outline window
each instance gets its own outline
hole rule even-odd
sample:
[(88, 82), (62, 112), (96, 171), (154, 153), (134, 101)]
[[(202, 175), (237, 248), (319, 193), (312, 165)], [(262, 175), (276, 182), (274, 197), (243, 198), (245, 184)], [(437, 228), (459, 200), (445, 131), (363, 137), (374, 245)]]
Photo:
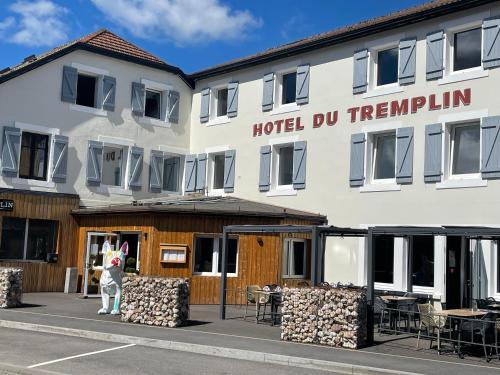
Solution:
[(217, 117), (227, 116), (228, 87), (225, 88), (222, 88), (217, 90)]
[(291, 144), (286, 146), (282, 146), (278, 148), (278, 185), (283, 186), (292, 185), (293, 175), (293, 153), (294, 148)]
[(482, 32), (481, 28), (476, 28), (470, 30), (454, 33), (453, 50), (453, 70), (458, 71), (481, 66), (481, 50), (482, 46), (481, 37)]
[(181, 157), (177, 156), (167, 156), (164, 161), (163, 182), (163, 190), (171, 192), (180, 192), (180, 175)]
[(306, 274), (306, 244), (305, 240), (298, 240), (287, 239), (285, 242), (283, 256), (283, 277), (291, 277), (304, 278)]
[(381, 235), (382, 236), (376, 236), (374, 240), (375, 247), (374, 252), (375, 267), (374, 272), (374, 281), (380, 283), (385, 283), (392, 284), (394, 281), (394, 237)]
[(47, 135), (26, 132), (22, 132), (22, 137), (20, 157), (19, 168), (19, 177), (24, 179), (47, 180), (48, 149), (49, 147), (49, 136)]
[(213, 157), (213, 189), (215, 190), (224, 188), (224, 180), (225, 158), (225, 154), (215, 154)]
[(496, 275), (497, 281), (496, 292), (499, 293), (500, 293), (500, 241), (496, 241), (496, 246), (493, 248), (496, 248)]
[(378, 51), (377, 56), (377, 86), (381, 86), (398, 82), (398, 67), (399, 49), (396, 47), (394, 48)]
[(123, 182), (123, 173), (125, 166), (126, 162), (124, 159), (124, 155), (127, 155), (126, 147), (116, 146), (109, 146), (105, 145), (103, 149), (102, 182), (103, 185), (114, 186), (122, 186)]
[(451, 132), (451, 175), (467, 175), (480, 173), (480, 128), (479, 124), (475, 123), (474, 124), (456, 125), (452, 127)]
[[(193, 273), (198, 274), (206, 274), (213, 275), (220, 274), (222, 265), (222, 238), (220, 237), (197, 236), (195, 240), (195, 247), (193, 265)], [(236, 275), (237, 271), (238, 247), (238, 238), (229, 238), (228, 247), (228, 253), (227, 274)]]
[(291, 72), (293, 73), (282, 74), (282, 87), (281, 94), (282, 98), (281, 103), (282, 104), (296, 103), (296, 80), (297, 76), (296, 72)]
[(395, 179), (395, 167), (396, 145), (396, 137), (395, 133), (389, 133), (383, 134), (374, 135), (373, 146), (373, 180), (380, 180)]
[(77, 93), (76, 104), (83, 106), (90, 107), (96, 107), (96, 97), (97, 77), (82, 74), (78, 74), (77, 85)]
[(412, 285), (426, 287), (434, 287), (434, 236), (413, 236), (411, 240), (411, 255), (410, 259), (411, 263), (410, 265)]
[(157, 91), (150, 90), (146, 90), (145, 99), (145, 111), (144, 113), (146, 117), (154, 118), (159, 119), (161, 118), (161, 92)]
[(1, 221), (2, 223), (2, 229), (0, 249), (0, 259), (38, 260), (46, 260), (47, 253), (51, 253), (56, 251), (57, 225), (57, 221), (32, 219), (25, 219), (10, 217), (3, 217)]

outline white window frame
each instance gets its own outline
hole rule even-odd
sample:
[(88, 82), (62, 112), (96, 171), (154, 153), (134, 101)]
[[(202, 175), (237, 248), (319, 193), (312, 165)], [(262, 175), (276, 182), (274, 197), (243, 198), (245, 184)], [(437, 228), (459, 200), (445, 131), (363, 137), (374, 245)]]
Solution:
[(98, 104), (101, 103), (103, 94), (102, 89), (102, 83), (104, 75), (109, 75), (109, 71), (91, 66), (83, 64), (77, 63), (72, 63), (71, 66), (76, 69), (78, 75), (84, 75), (91, 76), (96, 78), (95, 99), (95, 107), (89, 107), (76, 104), (69, 104), (70, 110), (89, 113), (98, 116), (103, 117), (107, 117), (107, 111), (102, 109), (103, 108), (98, 108)]
[[(149, 117), (145, 115), (136, 119), (140, 123), (161, 127), (166, 128), (170, 128), (172, 124), (167, 120), (166, 112), (167, 110), (166, 104), (167, 105), (166, 95), (167, 91), (174, 90), (174, 86), (173, 85), (144, 78), (142, 78), (141, 82), (145, 87), (145, 91), (155, 91), (160, 93), (160, 119)], [(144, 93), (144, 111), (145, 109), (145, 102), (146, 98)]]
[[(368, 81), (372, 90), (380, 90), (394, 88), (400, 88), (399, 79), (400, 54), (399, 47), (399, 42), (394, 42), (384, 45), (375, 47), (369, 51), (369, 58), (371, 62), (368, 77)], [(378, 53), (394, 48), (398, 50), (398, 55), (397, 78), (395, 82), (383, 85), (378, 85)], [(373, 77), (370, 83), (370, 76)]]
[[(219, 242), (222, 242), (223, 240), (222, 236), (218, 234), (208, 234), (202, 233), (194, 235), (194, 246), (196, 246), (196, 238), (213, 238), (212, 261), (212, 272), (195, 272), (194, 269), (196, 252), (196, 248), (194, 249), (193, 254), (193, 267), (192, 274), (199, 276), (221, 276), (221, 272), (218, 272), (219, 248)], [(227, 273), (227, 277), (237, 277), (238, 275), (239, 252), (240, 248), (240, 242), (238, 237), (229, 236), (231, 238), (237, 240), (236, 273)]]
[[(307, 241), (304, 239), (288, 238), (284, 238), (284, 245), (282, 255), (282, 264), (283, 262), (282, 271), (282, 277), (289, 279), (305, 279), (307, 272), (307, 263), (306, 265), (307, 257)], [(291, 266), (294, 261), (294, 253), (290, 251), (294, 243), (304, 243), (303, 262), (303, 271), (301, 275), (295, 275), (289, 273), (294, 267)], [(287, 269), (285, 273), (285, 259), (291, 260), (287, 264)], [(288, 253), (288, 255), (285, 254)]]
[(275, 115), (292, 112), (300, 110), (300, 105), (296, 101), (286, 104), (282, 104), (283, 76), (287, 74), (293, 73), (297, 74), (298, 65), (291, 64), (291, 66), (281, 67), (276, 70), (274, 74), (274, 96), (273, 94), (274, 100), (273, 109), (270, 114)]
[[(148, 90), (150, 92), (159, 94), (159, 101), (160, 99), (159, 108), (159, 113), (160, 117), (159, 118), (147, 116), (145, 112), (145, 106), (144, 109), (144, 117), (151, 120), (162, 121), (166, 122), (166, 107), (164, 111), (164, 104), (165, 100), (164, 96), (165, 96), (164, 92), (156, 89), (146, 87), (145, 90), (145, 102)], [(162, 118), (162, 114), (165, 119), (163, 121)]]
[[(461, 74), (466, 74), (472, 72), (483, 71), (482, 61), (483, 57), (483, 51), (482, 46), (484, 38), (484, 33), (482, 29), (482, 21), (478, 20), (467, 24), (447, 29), (445, 36), (445, 44), (447, 52), (445, 55), (447, 59), (445, 57), (445, 62), (448, 61), (446, 72), (450, 75)], [(480, 28), (481, 32), (480, 48), (481, 54), (481, 62), (479, 66), (467, 69), (460, 70), (456, 71), (454, 67), (454, 46), (455, 38), (456, 34), (467, 31)]]
[[(218, 152), (214, 152), (207, 154), (207, 162), (208, 160), (207, 170), (208, 191), (210, 195), (224, 195), (224, 188), (215, 189), (214, 187), (215, 179), (215, 156), (219, 155), (225, 156), (225, 152), (224, 151), (220, 151)], [(224, 162), (225, 164), (225, 159)]]
[(367, 166), (369, 166), (368, 176), (371, 184), (396, 184), (396, 177), (392, 178), (384, 179), (375, 179), (375, 166), (377, 154), (377, 140), (379, 137), (388, 136), (394, 134), (395, 140), (395, 146), (394, 175), (396, 176), (397, 152), (397, 146), (396, 129), (392, 130), (384, 131), (380, 132), (376, 132), (368, 134), (367, 138), (370, 144), (369, 147), (369, 155), (367, 154), (369, 165), (367, 162)]
[(132, 193), (129, 189), (128, 180), (128, 176), (130, 165), (130, 155), (132, 146), (134, 146), (134, 142), (123, 139), (116, 138), (104, 136), (98, 136), (99, 141), (103, 142), (103, 165), (104, 163), (104, 147), (118, 147), (124, 149), (124, 159), (122, 162), (126, 164), (124, 164), (121, 178), (122, 178), (122, 182), (120, 186), (111, 185), (107, 185), (102, 183), (103, 177), (103, 168), (101, 168), (101, 183), (98, 188), (98, 191), (102, 193), (109, 193), (123, 195), (132, 195)]
[[(281, 185), (279, 183), (279, 179), (280, 157), (280, 149), (290, 147), (293, 149), (294, 143), (292, 142), (283, 143), (277, 144), (273, 146), (271, 154), (272, 162), (272, 174), (271, 172), (272, 181), (271, 185), (274, 190), (294, 190), (293, 184)], [(293, 160), (292, 162), (292, 174), (293, 172)]]
[(179, 169), (178, 182), (179, 190), (175, 191), (163, 190), (165, 174), (163, 169), (162, 173), (163, 177), (162, 178), (162, 191), (170, 195), (182, 195), (184, 192), (183, 188), (184, 182), (184, 170), (185, 158), (185, 154), (174, 153), (169, 151), (165, 151), (167, 152), (164, 152), (164, 163), (167, 158), (170, 158), (177, 157), (180, 159), (179, 164)]
[[(480, 119), (449, 123), (445, 124), (445, 136), (443, 137), (445, 140), (444, 151), (445, 167), (445, 180), (482, 180), (480, 169), (481, 171), (482, 159), (482, 136), (480, 126)], [(479, 143), (479, 169), (477, 173), (465, 174), (453, 174), (454, 137), (456, 128), (461, 127), (472, 126), (470, 125), (478, 126), (480, 134)]]
[[(434, 243), (434, 251), (433, 256), (434, 262), (433, 276), (434, 274), (433, 281), (433, 286), (431, 287), (425, 286), (421, 286), (413, 284), (411, 286), (412, 292), (422, 294), (426, 294), (433, 295), (436, 285), (436, 276), (438, 263), (437, 258), (436, 236), (432, 236)], [(412, 241), (412, 245), (410, 246), (409, 240), (410, 239), (406, 238), (406, 244), (408, 255), (408, 261), (407, 265), (406, 272), (404, 272), (408, 278), (409, 281), (412, 277), (412, 269), (410, 269), (410, 261), (412, 261), (413, 253), (413, 238)]]
[(218, 122), (216, 123), (227, 123), (231, 121), (226, 112), (226, 115), (218, 116), (218, 100), (219, 102), (218, 95), (219, 91), (224, 89), (228, 89), (228, 84), (223, 84), (211, 88), (210, 93), (210, 106), (209, 117), (212, 123)]

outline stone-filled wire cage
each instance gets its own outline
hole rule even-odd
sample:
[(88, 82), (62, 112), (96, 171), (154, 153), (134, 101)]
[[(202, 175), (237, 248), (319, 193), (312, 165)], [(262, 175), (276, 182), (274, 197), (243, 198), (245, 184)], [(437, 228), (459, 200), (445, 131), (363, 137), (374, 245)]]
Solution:
[(366, 345), (367, 339), (367, 298), (366, 289), (353, 287), (317, 287), (313, 288), (285, 288), (283, 295), (281, 335), (281, 340), (305, 343), (309, 343), (339, 347), (357, 349)]

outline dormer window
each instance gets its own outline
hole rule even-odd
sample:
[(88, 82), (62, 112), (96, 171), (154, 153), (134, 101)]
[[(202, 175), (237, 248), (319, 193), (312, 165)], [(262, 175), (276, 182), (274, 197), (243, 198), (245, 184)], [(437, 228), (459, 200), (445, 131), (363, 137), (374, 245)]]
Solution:
[(383, 50), (377, 52), (377, 86), (381, 86), (390, 84), (397, 83), (398, 79), (398, 68), (399, 48), (397, 47)]
[(480, 27), (455, 33), (453, 43), (453, 71), (457, 71), (479, 67), (481, 66), (481, 45), (482, 47), (481, 37), (482, 31)]
[(77, 89), (76, 104), (78, 105), (96, 108), (96, 97), (97, 77), (83, 74), (78, 74), (77, 85)]

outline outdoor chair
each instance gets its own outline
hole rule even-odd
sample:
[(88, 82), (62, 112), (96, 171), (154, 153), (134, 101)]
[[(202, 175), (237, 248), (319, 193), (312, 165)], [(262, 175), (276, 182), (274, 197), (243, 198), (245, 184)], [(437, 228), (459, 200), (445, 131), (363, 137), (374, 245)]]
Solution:
[(433, 315), (436, 311), (433, 305), (429, 304), (419, 304), (417, 305), (420, 318), (420, 323), (418, 328), (417, 343), (417, 350), (419, 347), (419, 343), (421, 332), (426, 329), (427, 336), (430, 336), (430, 342), (429, 349), (432, 348), (432, 345), (434, 333), (437, 329), (438, 354), (441, 350), (441, 342), (440, 340), (441, 336), (441, 332), (444, 328), (447, 320), (445, 316), (441, 316)]
[[(378, 332), (379, 334), (383, 330), (384, 318), (387, 316), (388, 317), (387, 305), (380, 296), (376, 296), (378, 297), (375, 297), (374, 306), (374, 317), (375, 319), (379, 318)], [(389, 319), (387, 319), (387, 322), (389, 322)]]
[(246, 287), (246, 306), (245, 311), (244, 320), (246, 320), (248, 308), (249, 303), (257, 305), (256, 297), (254, 294), (255, 291), (261, 289), (259, 285), (250, 285)]
[(489, 304), (492, 303), (485, 299), (476, 299), (475, 301), (477, 309), (487, 309)]
[(481, 339), (485, 357), (488, 363), (491, 359), (487, 352), (486, 344), (493, 342), (495, 343), (497, 357), (498, 355), (498, 349), (497, 336), (495, 331), (497, 328), (497, 313), (489, 312), (481, 318), (476, 320), (472, 319), (462, 320), (459, 327), (458, 346), (458, 351), (460, 358), (463, 358), (463, 354), (460, 349), (462, 340), (465, 336), (470, 343), (475, 343), (475, 338), (479, 336)]
[[(256, 305), (256, 323), (258, 323), (260, 314), (261, 307), (263, 307), (262, 319), (265, 319), (266, 309), (267, 304), (272, 304), (272, 294), (268, 293), (255, 293)], [(272, 315), (272, 310), (271, 313)]]

